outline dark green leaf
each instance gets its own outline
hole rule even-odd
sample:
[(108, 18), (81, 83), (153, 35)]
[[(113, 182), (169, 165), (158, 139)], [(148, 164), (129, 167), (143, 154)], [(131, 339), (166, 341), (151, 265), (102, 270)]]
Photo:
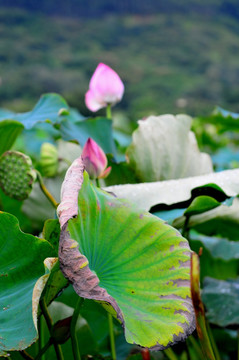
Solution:
[(65, 288), (69, 285), (69, 284), (68, 280), (64, 277), (60, 269), (59, 263), (57, 260), (56, 262), (52, 268), (46, 284), (44, 290), (43, 295), (45, 299), (47, 305), (51, 303), (59, 294)]
[(81, 146), (83, 147), (89, 137), (90, 137), (103, 149), (105, 153), (116, 155), (116, 150), (115, 145), (113, 140), (112, 127), (112, 121), (108, 119), (104, 118), (94, 118), (81, 121), (71, 122), (70, 120), (66, 120), (61, 123), (60, 131), (63, 139), (68, 141), (69, 140), (74, 140), (78, 141)]
[(239, 278), (233, 280), (229, 280), (225, 281), (213, 279), (208, 277), (204, 281), (202, 297), (207, 309), (207, 316), (210, 322), (217, 325), (224, 327), (230, 325), (239, 325), (239, 311), (238, 313), (239, 305)]
[(58, 252), (59, 243), (60, 235), (60, 225), (58, 219), (47, 219), (44, 225), (43, 232), (43, 238), (47, 240), (53, 246), (56, 251), (56, 255)]
[(0, 155), (11, 148), (19, 134), (21, 133), (24, 127), (23, 126), (20, 122), (12, 120), (7, 120), (3, 121), (0, 121)]
[[(187, 225), (189, 229), (194, 229), (200, 233), (211, 236), (216, 236), (225, 237), (232, 240), (238, 240), (239, 213), (239, 198), (234, 198), (231, 206), (229, 202), (229, 206), (223, 204), (216, 208), (201, 214), (190, 217), (189, 221)], [(182, 228), (185, 222), (185, 216), (177, 219), (173, 222), (173, 226), (178, 228)]]
[(187, 209), (184, 213), (184, 216), (190, 217), (190, 216), (199, 214), (217, 207), (220, 205), (220, 202), (219, 202), (213, 198), (208, 196), (199, 196), (195, 198)]
[[(202, 246), (203, 250), (200, 263), (200, 272), (201, 280), (206, 276), (208, 276), (223, 280), (224, 280), (230, 277), (235, 279), (239, 273), (239, 262), (237, 258), (238, 254), (233, 254), (234, 246), (235, 243), (229, 241), (225, 239), (207, 238), (198, 234), (190, 234), (190, 245), (192, 249), (197, 253), (199, 253), (199, 250)], [(235, 255), (235, 257), (232, 256)]]
[(21, 232), (16, 218), (12, 215), (5, 213), (0, 213), (0, 244), (1, 252), (0, 275), (0, 291), (1, 295), (0, 304), (0, 357), (6, 351), (24, 349), (32, 344), (37, 339), (36, 320), (39, 297), (44, 285), (40, 277), (45, 276), (45, 270), (43, 262), (46, 258), (54, 256), (54, 252), (50, 244), (46, 241), (25, 233)]
[[(60, 95), (54, 94), (44, 94), (40, 99), (32, 111), (20, 114), (12, 114), (11, 120), (16, 120), (24, 125), (25, 129), (31, 129), (36, 123), (49, 121), (54, 124), (54, 123), (59, 122), (60, 118), (60, 110), (64, 109), (68, 110), (69, 108), (66, 102)], [(0, 119), (0, 121), (6, 119), (6, 114), (2, 113)]]

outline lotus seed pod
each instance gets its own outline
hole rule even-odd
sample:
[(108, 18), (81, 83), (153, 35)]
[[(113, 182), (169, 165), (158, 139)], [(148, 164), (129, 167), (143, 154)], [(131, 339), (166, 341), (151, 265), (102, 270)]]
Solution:
[(53, 144), (49, 143), (43, 143), (41, 147), (40, 158), (40, 169), (43, 176), (48, 177), (52, 177), (56, 176), (58, 169), (58, 163), (59, 165), (58, 158), (58, 154), (57, 149)]
[(32, 162), (30, 158), (26, 155), (19, 152), (13, 151), (6, 151), (0, 158), (0, 186), (5, 194), (12, 198), (16, 199), (20, 201), (26, 199), (29, 195), (32, 189), (32, 187), (37, 175), (35, 170), (32, 167)]

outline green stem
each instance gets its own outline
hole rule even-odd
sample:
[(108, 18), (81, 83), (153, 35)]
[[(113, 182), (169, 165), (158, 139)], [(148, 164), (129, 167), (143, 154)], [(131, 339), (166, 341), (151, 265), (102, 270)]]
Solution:
[(39, 183), (41, 189), (44, 194), (48, 199), (51, 203), (55, 209), (57, 208), (58, 204), (57, 202), (52, 195), (45, 186), (41, 175), (39, 172), (39, 171), (36, 170), (37, 174), (37, 179)]
[[(43, 316), (41, 315), (38, 322), (38, 330), (39, 336), (38, 345), (39, 349), (38, 347), (38, 352), (39, 354), (41, 350), (44, 346), (44, 339), (43, 322)], [(43, 360), (45, 360), (45, 356), (43, 354), (42, 359)]]
[(189, 218), (191, 217), (187, 216), (186, 217), (183, 227), (182, 232), (182, 236), (188, 239), (189, 235), (189, 228), (188, 230)]
[[(40, 306), (44, 317), (46, 321), (47, 326), (50, 334), (51, 334), (52, 329), (53, 325), (53, 323), (47, 308), (47, 307), (44, 297), (40, 302)], [(55, 349), (57, 360), (64, 360), (63, 354), (62, 351), (61, 346), (58, 344), (53, 340), (53, 344)]]
[(44, 298), (40, 300), (40, 307), (42, 311), (42, 313), (46, 321), (46, 323), (49, 331), (50, 333), (53, 325), (53, 324), (52, 320), (48, 311), (46, 303)]
[(108, 119), (112, 119), (111, 104), (108, 104), (106, 108), (106, 116)]
[(35, 358), (35, 360), (39, 360), (52, 344), (52, 339), (49, 339), (47, 343), (46, 344), (37, 355)]
[(169, 358), (167, 359), (174, 360), (178, 360), (177, 356), (175, 354), (171, 348), (167, 348), (169, 349), (164, 350), (164, 354)]
[(200, 288), (200, 281), (199, 283), (200, 275), (200, 269), (199, 258), (196, 253), (191, 253), (191, 291), (192, 299), (196, 317), (196, 327), (198, 336), (205, 359), (210, 360), (216, 360), (213, 350), (212, 344), (211, 344), (206, 325), (204, 307), (201, 299)]
[(211, 328), (207, 320), (206, 323), (206, 327), (209, 337), (216, 360), (221, 360), (221, 359), (216, 343), (214, 339), (214, 336), (213, 336)]
[(111, 314), (109, 312), (108, 314), (108, 322), (109, 330), (110, 342), (111, 348), (112, 360), (116, 360), (116, 355), (115, 342), (114, 335), (113, 322), (113, 318)]
[(191, 343), (191, 345), (198, 360), (204, 360), (204, 356), (198, 343), (195, 338), (194, 339), (193, 335), (192, 335), (187, 338), (186, 342), (189, 348), (189, 344), (187, 343)]
[(96, 186), (100, 188), (100, 182), (98, 178), (95, 179), (96, 183)]
[(71, 340), (72, 344), (72, 348), (74, 360), (81, 360), (80, 352), (76, 334), (76, 328), (77, 320), (79, 315), (80, 309), (84, 301), (84, 299), (79, 297), (73, 314), (70, 327)]

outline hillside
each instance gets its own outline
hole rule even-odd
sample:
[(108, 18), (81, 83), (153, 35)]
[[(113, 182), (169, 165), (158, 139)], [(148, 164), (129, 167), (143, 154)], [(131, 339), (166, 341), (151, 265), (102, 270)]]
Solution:
[(43, 92), (57, 92), (66, 97), (70, 104), (79, 108), (84, 114), (88, 113), (84, 105), (84, 94), (87, 89), (90, 77), (99, 62), (104, 62), (112, 67), (119, 73), (126, 85), (126, 92), (122, 103), (117, 106), (118, 110), (127, 111), (133, 120), (150, 113), (185, 112), (193, 115), (210, 112), (216, 104), (234, 111), (239, 111), (239, 89), (238, 85), (239, 71), (239, 24), (232, 16), (219, 14), (216, 18), (210, 14), (174, 12), (150, 15), (113, 15), (89, 19), (41, 15), (14, 8), (0, 8), (0, 75), (2, 82), (0, 89), (0, 97), (1, 105), (19, 111), (29, 109)]
[(25, 9), (34, 13), (41, 13), (49, 15), (58, 15), (83, 18), (88, 17), (97, 17), (109, 14), (124, 15), (150, 15), (157, 13), (166, 14), (179, 13), (188, 15), (195, 13), (204, 15), (209, 13), (211, 16), (226, 15), (238, 18), (239, 16), (239, 5), (237, 0), (195, 0), (191, 1), (187, 0), (183, 0), (179, 1), (175, 0), (169, 0), (165, 1), (161, 0), (156, 1), (152, 0), (145, 1), (143, 0), (119, 0), (70, 0), (66, 1), (62, 0), (43, 0), (39, 1), (31, 0), (12, 0), (10, 1), (0, 0), (0, 6), (4, 7)]

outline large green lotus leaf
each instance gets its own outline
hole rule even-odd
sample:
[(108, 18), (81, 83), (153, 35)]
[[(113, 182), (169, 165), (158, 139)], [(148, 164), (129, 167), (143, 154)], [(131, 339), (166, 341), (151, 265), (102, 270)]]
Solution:
[[(187, 225), (189, 228), (193, 228), (201, 233), (212, 236), (215, 235), (228, 238), (232, 240), (238, 240), (239, 218), (239, 198), (234, 198), (233, 202), (231, 206), (221, 205), (216, 208), (206, 212), (202, 214), (191, 216)], [(176, 228), (182, 228), (185, 222), (185, 217), (183, 216), (174, 221), (173, 224)]]
[(190, 256), (191, 252), (187, 241), (174, 229), (153, 215), (141, 210), (127, 200), (120, 200), (92, 185), (86, 172), (83, 177), (83, 164), (80, 158), (75, 160), (67, 172), (62, 188), (62, 201), (58, 208), (59, 219), (62, 229), (59, 250), (59, 258), (63, 274), (69, 279), (79, 296), (104, 302), (110, 311), (109, 304), (113, 307), (118, 319), (124, 325), (126, 340), (130, 343), (135, 343), (156, 350), (162, 349), (184, 339), (194, 330), (194, 313), (191, 300), (190, 285)]
[(24, 127), (23, 126), (20, 122), (12, 120), (6, 120), (0, 122), (0, 155), (11, 148), (19, 134), (21, 133)]
[(193, 190), (200, 187), (209, 187), (213, 191), (217, 188), (224, 192), (226, 196), (231, 197), (239, 194), (239, 169), (227, 170), (217, 173), (213, 173), (205, 175), (191, 177), (183, 179), (145, 183), (121, 185), (109, 186), (104, 189), (112, 193), (121, 198), (125, 198), (137, 204), (141, 209), (150, 210), (154, 205), (163, 204), (170, 205), (191, 200)]
[(67, 119), (61, 123), (60, 129), (61, 135), (64, 140), (77, 140), (82, 147), (83, 147), (89, 137), (96, 141), (99, 146), (101, 146), (105, 153), (109, 153), (115, 155), (116, 150), (113, 138), (112, 127), (112, 121), (106, 118), (102, 118), (98, 117), (100, 118), (95, 118), (87, 119), (83, 121), (79, 120), (80, 121), (73, 122)]
[(48, 272), (56, 260), (54, 258), (46, 259), (55, 255), (52, 247), (48, 242), (31, 235), (21, 232), (17, 219), (12, 215), (5, 213), (0, 213), (0, 244), (1, 252), (0, 275), (0, 355), (4, 356), (4, 353), (8, 351), (25, 349), (37, 339), (37, 311), (40, 296), (49, 275), (45, 273), (45, 267), (49, 269)]
[[(25, 129), (31, 129), (36, 123), (41, 122), (49, 121), (56, 124), (60, 119), (61, 112), (64, 114), (62, 109), (64, 109), (68, 114), (69, 108), (65, 100), (59, 95), (49, 93), (51, 94), (46, 94), (42, 96), (36, 105), (33, 110), (25, 113), (17, 114), (12, 113), (11, 118), (12, 120), (16, 120), (24, 125)], [(4, 113), (0, 113), (0, 121), (5, 120), (7, 115), (8, 119), (10, 114), (2, 112)]]
[(204, 302), (206, 306), (208, 320), (213, 323), (222, 327), (230, 325), (239, 325), (239, 314), (238, 310), (239, 306), (239, 278), (232, 280), (228, 280), (226, 281), (213, 279), (208, 277), (204, 280), (204, 284), (202, 296)]
[(139, 127), (134, 131), (132, 143), (127, 150), (127, 158), (130, 164), (135, 171), (140, 181), (147, 182), (163, 180), (176, 179), (205, 174), (209, 173), (213, 171), (211, 158), (208, 155), (199, 151), (194, 133), (190, 131), (191, 123), (192, 119), (188, 116), (184, 115), (163, 115), (161, 116), (151, 116), (144, 120), (139, 120)]

